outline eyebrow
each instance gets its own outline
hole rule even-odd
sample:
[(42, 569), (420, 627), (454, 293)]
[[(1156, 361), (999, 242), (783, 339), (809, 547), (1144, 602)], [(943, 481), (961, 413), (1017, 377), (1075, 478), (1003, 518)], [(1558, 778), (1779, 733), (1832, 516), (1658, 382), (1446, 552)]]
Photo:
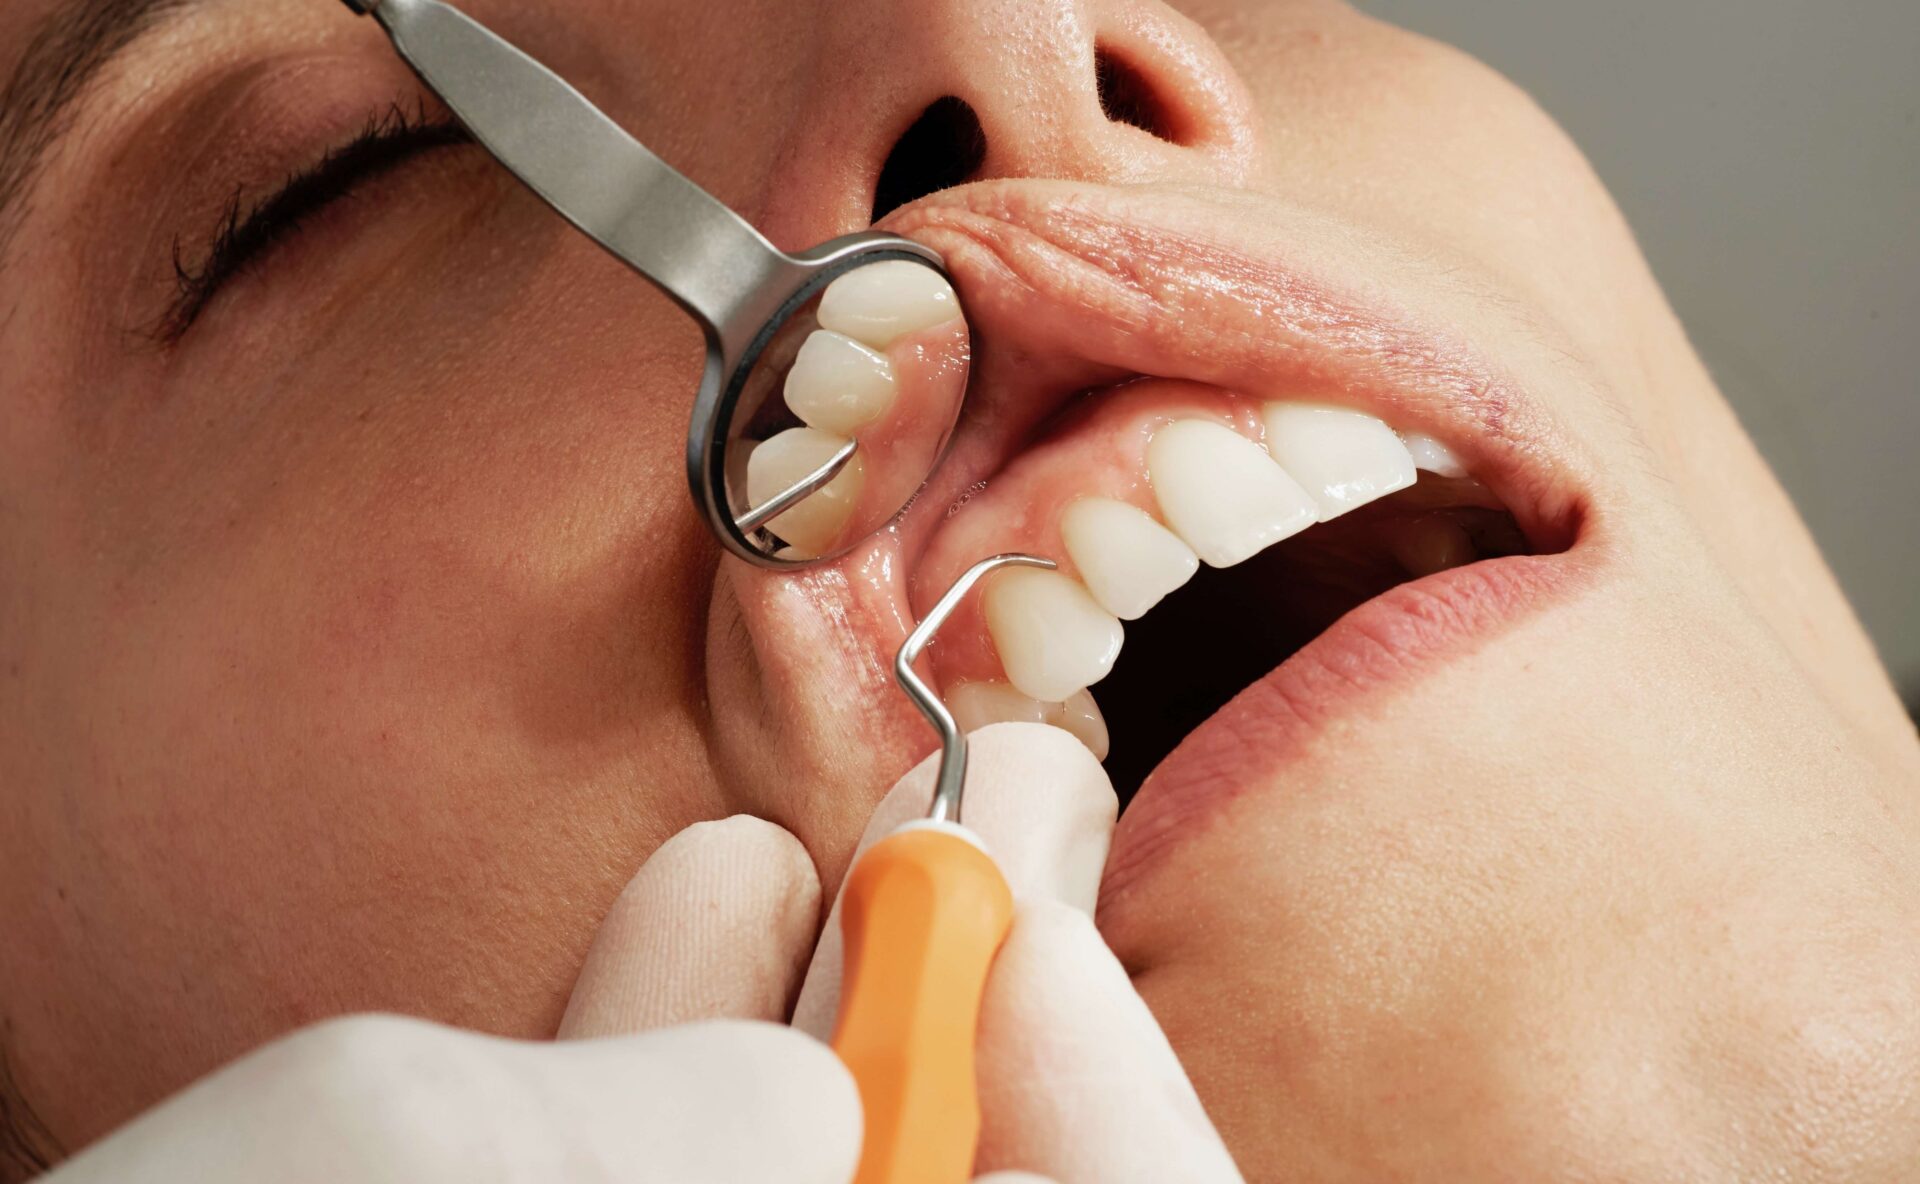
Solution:
[(23, 212), (22, 205), (47, 149), (67, 130), (73, 106), (101, 71), (165, 16), (193, 0), (64, 0), (35, 29), (9, 83), (0, 94), (0, 266), (6, 265), (9, 244)]

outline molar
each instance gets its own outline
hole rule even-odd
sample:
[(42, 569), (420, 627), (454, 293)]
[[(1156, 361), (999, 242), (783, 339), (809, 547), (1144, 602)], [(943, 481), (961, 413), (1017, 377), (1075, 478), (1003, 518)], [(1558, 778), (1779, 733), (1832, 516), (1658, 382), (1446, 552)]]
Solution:
[(787, 376), (784, 389), (787, 406), (808, 426), (847, 438), (882, 417), (893, 404), (897, 383), (888, 357), (844, 335), (826, 330), (816, 330), (805, 339)]
[(982, 600), (987, 627), (1009, 681), (1023, 693), (1043, 702), (1059, 703), (1104, 677), (1111, 669), (1122, 645), (1123, 631), (1120, 622), (1101, 607), (1081, 584), (1055, 571), (1015, 567), (993, 575)]
[(893, 259), (856, 268), (827, 284), (815, 316), (822, 327), (881, 350), (901, 336), (948, 321), (962, 314), (955, 291), (941, 275), (929, 267), (902, 259)]
[[(766, 528), (804, 556), (823, 554), (833, 546), (848, 519), (864, 485), (864, 461), (857, 451), (833, 480), (769, 522)], [(805, 426), (781, 432), (755, 446), (747, 460), (747, 494), (750, 507), (760, 505), (795, 485), (830, 460), (846, 442), (845, 438)]]
[(1414, 458), (1395, 432), (1379, 418), (1347, 408), (1308, 403), (1268, 402), (1262, 407), (1268, 449), (1274, 459), (1317, 501), (1319, 521), (1326, 521), (1411, 485), (1417, 480)]
[(1440, 477), (1455, 478), (1467, 476), (1467, 471), (1452, 450), (1430, 435), (1416, 432), (1401, 433), (1401, 437), (1417, 469), (1430, 472)]
[(1170, 527), (1211, 567), (1230, 567), (1315, 523), (1318, 505), (1260, 446), (1222, 425), (1208, 420), (1178, 420), (1158, 431), (1147, 446), (1148, 471), (1161, 512)]
[(1072, 502), (1059, 521), (1063, 543), (1084, 584), (1101, 607), (1124, 621), (1140, 618), (1170, 592), (1184, 585), (1197, 572), (1198, 557), (1180, 538), (1143, 511), (1131, 504), (1108, 498), (1088, 497)]

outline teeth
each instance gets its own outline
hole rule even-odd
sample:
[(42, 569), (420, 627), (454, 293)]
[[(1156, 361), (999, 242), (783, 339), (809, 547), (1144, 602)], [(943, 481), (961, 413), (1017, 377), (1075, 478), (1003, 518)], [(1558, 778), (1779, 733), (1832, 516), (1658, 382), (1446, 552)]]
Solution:
[(1109, 735), (1106, 723), (1091, 694), (1083, 689), (1055, 708), (1046, 721), (1071, 733), (1082, 741), (1096, 759), (1104, 761), (1109, 753)]
[(1090, 693), (1083, 689), (1071, 696), (1063, 703), (1044, 703), (1020, 691), (1008, 683), (996, 681), (961, 682), (945, 690), (943, 697), (962, 731), (969, 733), (993, 723), (1006, 722), (1044, 723), (1066, 730), (1082, 741), (1098, 760), (1105, 760), (1109, 750), (1109, 736), (1105, 722)]
[(1262, 448), (1232, 430), (1209, 420), (1181, 420), (1163, 427), (1147, 445), (1148, 471), (1163, 515), (1170, 526), (1209, 566), (1229, 567), (1313, 524), (1319, 511), (1315, 502)]
[[(823, 554), (833, 547), (854, 507), (864, 483), (864, 461), (858, 451), (832, 481), (768, 523), (767, 529), (806, 556)], [(747, 462), (747, 492), (750, 506), (759, 506), (800, 481), (823, 465), (847, 442), (844, 438), (811, 428), (792, 428), (767, 439), (754, 448)]]
[(1010, 682), (1024, 694), (1047, 703), (1060, 703), (1108, 674), (1121, 648), (1124, 633), (1118, 620), (1101, 608), (1082, 585), (1058, 572), (1018, 567), (995, 574), (986, 590), (983, 601), (987, 626)]
[(1467, 476), (1466, 468), (1449, 448), (1436, 439), (1423, 433), (1410, 432), (1401, 434), (1403, 441), (1417, 469), (1431, 472), (1438, 476), (1453, 478)]
[(883, 416), (895, 400), (896, 384), (891, 365), (886, 357), (849, 337), (826, 330), (816, 330), (805, 339), (788, 374), (784, 387), (786, 404), (806, 425), (847, 438)]
[(993, 723), (1004, 722), (1046, 723), (1049, 705), (1024, 694), (1008, 683), (996, 681), (961, 682), (944, 690), (943, 697), (962, 732), (969, 733)]
[(1378, 498), (1413, 485), (1417, 478), (1413, 457), (1394, 431), (1378, 418), (1350, 409), (1305, 403), (1269, 402), (1262, 407), (1268, 448), (1274, 460), (1312, 494), (1319, 506), (1319, 521), (1327, 521)]
[(828, 284), (817, 311), (817, 321), (823, 327), (878, 349), (906, 334), (941, 323), (962, 315), (956, 295), (945, 279), (930, 267), (904, 260), (895, 259), (859, 267)]
[(1447, 516), (1435, 515), (1390, 525), (1385, 534), (1389, 549), (1396, 560), (1411, 577), (1419, 578), (1473, 562), (1477, 557), (1476, 549), (1465, 529), (1457, 522)]
[(1061, 519), (1060, 527), (1064, 545), (1088, 591), (1105, 610), (1123, 620), (1138, 619), (1170, 592), (1185, 584), (1198, 569), (1198, 557), (1180, 538), (1135, 506), (1108, 498), (1083, 498), (1070, 505)]

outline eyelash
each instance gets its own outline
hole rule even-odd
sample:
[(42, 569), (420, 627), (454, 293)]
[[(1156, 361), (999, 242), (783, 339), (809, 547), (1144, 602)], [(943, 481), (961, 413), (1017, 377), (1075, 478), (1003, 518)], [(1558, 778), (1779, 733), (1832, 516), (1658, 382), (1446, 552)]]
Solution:
[(386, 112), (371, 116), (360, 132), (307, 168), (289, 175), (276, 192), (247, 208), (238, 188), (227, 204), (196, 265), (188, 265), (183, 239), (176, 235), (172, 249), (176, 294), (150, 335), (162, 345), (172, 345), (184, 335), (222, 287), (295, 232), (314, 215), (363, 184), (432, 149), (470, 143), (471, 135), (456, 121), (430, 117), (423, 106), (410, 110), (394, 103)]

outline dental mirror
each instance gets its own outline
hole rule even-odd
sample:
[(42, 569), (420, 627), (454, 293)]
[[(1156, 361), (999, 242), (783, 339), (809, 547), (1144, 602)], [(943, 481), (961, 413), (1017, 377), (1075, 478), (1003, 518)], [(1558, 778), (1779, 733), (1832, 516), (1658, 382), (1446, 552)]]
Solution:
[(572, 224), (672, 297), (704, 331), (706, 358), (689, 428), (685, 464), (693, 497), (709, 527), (728, 551), (760, 567), (793, 567), (841, 555), (895, 519), (937, 466), (958, 416), (967, 378), (967, 329), (937, 253), (908, 239), (871, 231), (848, 235), (794, 255), (781, 251), (738, 215), (652, 153), (555, 73), (442, 0), (342, 0), (352, 11), (376, 17), (402, 57), (495, 158)]

